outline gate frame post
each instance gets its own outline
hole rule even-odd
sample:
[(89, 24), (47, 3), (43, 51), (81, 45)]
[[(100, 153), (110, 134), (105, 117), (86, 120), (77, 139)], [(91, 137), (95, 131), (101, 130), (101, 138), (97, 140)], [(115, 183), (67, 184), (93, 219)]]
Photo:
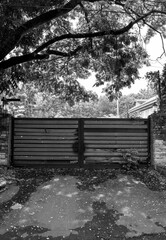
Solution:
[(10, 115), (9, 118), (9, 130), (8, 145), (8, 155), (7, 166), (11, 166), (13, 161), (13, 151), (14, 145), (12, 144), (14, 144), (13, 140), (14, 136), (13, 134), (14, 126), (14, 117)]
[(154, 160), (154, 143), (153, 128), (153, 120), (151, 116), (149, 116), (148, 119), (148, 165), (154, 167), (155, 167)]
[(78, 163), (79, 167), (83, 167), (84, 165), (84, 119), (80, 118), (79, 120), (78, 118)]

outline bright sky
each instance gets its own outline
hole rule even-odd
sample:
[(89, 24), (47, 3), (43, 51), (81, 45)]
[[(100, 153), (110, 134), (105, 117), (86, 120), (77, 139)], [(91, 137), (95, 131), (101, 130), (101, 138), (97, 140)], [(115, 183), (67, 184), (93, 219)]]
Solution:
[[(132, 84), (131, 88), (124, 88), (122, 91), (123, 95), (126, 95), (131, 93), (135, 93), (139, 92), (140, 89), (145, 89), (147, 84), (146, 80), (143, 78), (146, 73), (147, 72), (151, 71), (155, 71), (160, 70), (161, 72), (163, 68), (163, 64), (166, 63), (166, 55), (161, 58), (160, 60), (159, 56), (160, 57), (163, 52), (161, 39), (159, 35), (157, 35), (151, 39), (148, 45), (146, 45), (146, 48), (147, 52), (150, 56), (150, 62), (151, 66), (150, 67), (146, 67), (146, 66), (141, 69), (140, 68), (140, 73), (141, 79), (135, 81), (135, 84)], [(95, 73), (91, 73), (93, 74), (87, 79), (79, 80), (80, 83), (88, 90), (92, 90), (98, 94), (99, 95), (101, 95), (101, 92), (103, 87), (93, 87), (93, 86), (95, 82)], [(165, 49), (166, 47), (166, 39), (165, 41)], [(159, 59), (157, 60), (156, 60), (158, 57)]]

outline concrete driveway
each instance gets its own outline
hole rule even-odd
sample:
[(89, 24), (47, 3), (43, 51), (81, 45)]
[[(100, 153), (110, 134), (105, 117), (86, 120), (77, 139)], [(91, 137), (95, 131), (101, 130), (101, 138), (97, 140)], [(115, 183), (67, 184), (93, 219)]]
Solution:
[(45, 170), (20, 170), (15, 171), (15, 178), (18, 180), (9, 185), (6, 190), (0, 193), (0, 240), (44, 240), (48, 239), (53, 240), (59, 240), (63, 239), (68, 240), (117, 240), (134, 239), (155, 240), (166, 239), (166, 179), (154, 171), (138, 171), (128, 172), (117, 170), (55, 170), (51, 169)]

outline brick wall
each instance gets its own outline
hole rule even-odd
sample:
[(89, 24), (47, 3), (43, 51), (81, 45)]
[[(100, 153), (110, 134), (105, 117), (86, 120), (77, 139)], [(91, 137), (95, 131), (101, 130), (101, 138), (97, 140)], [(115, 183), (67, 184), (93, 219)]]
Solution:
[(161, 165), (166, 167), (166, 114), (160, 113), (160, 112), (158, 113), (153, 113), (155, 114), (151, 115), (152, 121), (153, 134), (154, 150), (154, 163), (157, 165)]
[(0, 112), (0, 165), (7, 165), (8, 159), (8, 142), (9, 140), (8, 141), (9, 135), (9, 116), (11, 116), (3, 112)]

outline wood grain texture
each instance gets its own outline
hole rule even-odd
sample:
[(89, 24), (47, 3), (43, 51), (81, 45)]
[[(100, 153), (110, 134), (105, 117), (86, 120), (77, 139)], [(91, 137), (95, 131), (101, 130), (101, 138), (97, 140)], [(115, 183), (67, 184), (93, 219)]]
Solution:
[(147, 137), (148, 135), (148, 133), (146, 132), (136, 132), (138, 133), (132, 132), (99, 132), (101, 133), (97, 132), (98, 131), (91, 133), (93, 132), (86, 132), (85, 130), (84, 134), (85, 138), (87, 136), (95, 136), (97, 139), (98, 135), (99, 137), (102, 136), (115, 136), (113, 137), (119, 136), (123, 136), (127, 137), (131, 136), (138, 137), (136, 136), (141, 137)]
[(70, 119), (71, 120), (62, 119), (64, 120), (60, 119), (53, 119), (55, 118), (49, 119), (37, 119), (39, 118), (33, 119), (35, 118), (31, 119), (25, 118), (23, 119), (15, 119), (15, 124), (18, 125), (25, 125), (29, 124), (29, 125), (33, 124), (37, 124), (38, 126), (38, 124), (51, 125), (51, 124), (56, 125), (64, 125), (62, 124), (67, 125), (67, 124), (70, 125), (74, 125), (72, 124), (78, 125), (78, 120), (74, 120)]
[(38, 160), (38, 163), (41, 163), (39, 162), (44, 160), (49, 161), (63, 161), (61, 162), (66, 161), (77, 161), (77, 157), (69, 156), (14, 156), (14, 160), (16, 161), (20, 160), (21, 162), (22, 160), (25, 161), (23, 160), (29, 161)]
[[(88, 163), (96, 164), (105, 163), (123, 163), (125, 151), (132, 150), (138, 151), (134, 158), (145, 162), (147, 161), (148, 151), (148, 144), (149, 134), (148, 121), (145, 119), (45, 119), (21, 118), (19, 119), (14, 119), (14, 123), (13, 132), (14, 136), (13, 141), (13, 161), (15, 165), (36, 165), (40, 164), (45, 165), (51, 162), (52, 165), (57, 165), (60, 163), (65, 166), (69, 166), (73, 162), (78, 164), (81, 167)], [(119, 151), (121, 149), (123, 153)]]

